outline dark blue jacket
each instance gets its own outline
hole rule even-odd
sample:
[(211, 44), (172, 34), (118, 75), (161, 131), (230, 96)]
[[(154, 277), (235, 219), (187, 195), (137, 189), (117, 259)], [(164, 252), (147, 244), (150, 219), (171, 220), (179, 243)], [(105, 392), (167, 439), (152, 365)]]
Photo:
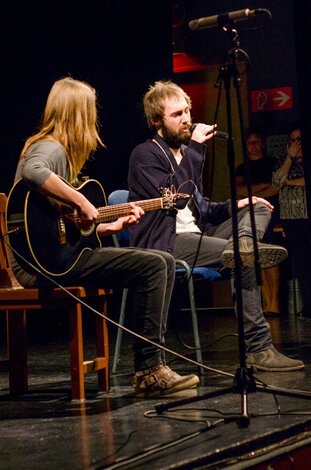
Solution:
[[(230, 201), (215, 203), (202, 196), (202, 176), (206, 146), (191, 140), (188, 146), (182, 146), (183, 157), (179, 165), (178, 165), (168, 146), (160, 136), (156, 135), (153, 140), (149, 139), (144, 143), (137, 146), (133, 151), (130, 158), (128, 179), (129, 193), (129, 200), (134, 201), (159, 197), (162, 188), (174, 188), (179, 192), (186, 193), (192, 195), (195, 203), (197, 223), (201, 230), (205, 231), (210, 225), (217, 225), (231, 217)], [(173, 252), (176, 235), (176, 208), (169, 211), (162, 210), (147, 212), (136, 225), (130, 228), (131, 244), (138, 247), (158, 249), (164, 251)], [(179, 200), (176, 207), (182, 209), (187, 204), (187, 200)]]

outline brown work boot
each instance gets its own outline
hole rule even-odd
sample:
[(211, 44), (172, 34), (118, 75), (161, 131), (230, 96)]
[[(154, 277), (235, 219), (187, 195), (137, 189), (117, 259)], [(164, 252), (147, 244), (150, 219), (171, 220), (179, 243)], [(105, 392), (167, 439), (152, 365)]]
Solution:
[(161, 396), (169, 395), (183, 390), (195, 388), (199, 383), (199, 378), (197, 375), (193, 374), (182, 376), (175, 372), (165, 365), (159, 365), (154, 367), (136, 372), (134, 378), (135, 395), (140, 398), (156, 397)]
[(252, 366), (261, 371), (274, 372), (289, 372), (304, 369), (304, 363), (300, 360), (290, 358), (277, 351), (273, 346), (263, 351), (252, 353), (247, 354), (246, 362), (248, 367)]
[[(276, 245), (262, 243), (258, 242), (258, 248), (259, 260), (261, 269), (272, 268), (270, 267), (276, 266), (286, 259), (288, 255), (287, 251), (284, 247)], [(247, 236), (239, 237), (239, 252), (243, 267), (254, 267), (254, 254), (252, 237)], [(234, 268), (234, 250), (233, 241), (229, 241), (221, 256), (221, 261), (223, 265), (230, 268)]]

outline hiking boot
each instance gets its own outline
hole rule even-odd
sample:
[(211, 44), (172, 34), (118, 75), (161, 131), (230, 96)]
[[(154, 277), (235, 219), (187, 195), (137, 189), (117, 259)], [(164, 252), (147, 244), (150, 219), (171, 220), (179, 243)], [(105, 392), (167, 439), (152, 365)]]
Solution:
[[(258, 242), (258, 248), (259, 260), (261, 269), (270, 268), (279, 264), (286, 259), (288, 254), (286, 249), (284, 247), (276, 245), (262, 243)], [(239, 252), (243, 267), (254, 267), (254, 259), (253, 242), (252, 237), (244, 236), (239, 238)], [(221, 261), (223, 265), (230, 268), (234, 268), (234, 250), (233, 241), (229, 241), (221, 256)]]
[(304, 368), (304, 363), (299, 360), (292, 359), (282, 354), (272, 347), (260, 352), (247, 354), (246, 362), (248, 367), (253, 366), (259, 370), (271, 372), (283, 372), (294, 371), (299, 370)]
[(154, 367), (136, 372), (134, 378), (135, 395), (140, 398), (155, 397), (169, 395), (182, 390), (195, 388), (199, 383), (199, 378), (197, 375), (193, 374), (182, 376), (172, 370), (167, 366), (163, 365), (159, 365)]

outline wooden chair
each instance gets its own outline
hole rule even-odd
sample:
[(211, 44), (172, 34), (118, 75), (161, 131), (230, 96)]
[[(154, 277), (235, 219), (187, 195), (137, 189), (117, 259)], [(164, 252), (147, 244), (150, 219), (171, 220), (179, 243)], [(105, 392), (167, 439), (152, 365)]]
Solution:
[(100, 391), (109, 392), (109, 361), (108, 334), (106, 320), (101, 315), (96, 315), (96, 337), (97, 357), (89, 360), (84, 359), (83, 342), (82, 307), (80, 300), (87, 303), (91, 303), (93, 308), (102, 312), (106, 317), (107, 309), (107, 296), (109, 292), (104, 289), (89, 289), (79, 286), (65, 287), (75, 298), (70, 296), (60, 288), (51, 289), (48, 293), (36, 288), (23, 288), (16, 279), (10, 265), (9, 250), (2, 235), (6, 232), (5, 215), (7, 199), (5, 194), (0, 193), (0, 310), (6, 312), (7, 320), (7, 339), (8, 361), (3, 361), (3, 366), (9, 371), (9, 387), (11, 396), (18, 396), (28, 391), (26, 332), (26, 310), (38, 310), (52, 308), (62, 308), (67, 309), (70, 317), (70, 357), (71, 379), (71, 395), (73, 400), (84, 400), (85, 394), (84, 375), (89, 372), (98, 371), (98, 383)]

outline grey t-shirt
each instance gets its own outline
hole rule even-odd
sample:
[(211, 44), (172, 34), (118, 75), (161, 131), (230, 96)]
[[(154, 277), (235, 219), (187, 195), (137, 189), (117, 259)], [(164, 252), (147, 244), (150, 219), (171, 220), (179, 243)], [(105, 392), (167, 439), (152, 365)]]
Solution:
[[(22, 178), (27, 185), (32, 189), (36, 190), (41, 186), (51, 173), (55, 173), (66, 180), (69, 178), (69, 166), (65, 149), (62, 145), (54, 141), (42, 140), (30, 146), (24, 158), (19, 161), (15, 177), (15, 183)], [(37, 277), (31, 273), (26, 271), (17, 262), (13, 254), (12, 253), (11, 258), (12, 269), (15, 275), (20, 284), (25, 287), (32, 287), (37, 285)]]
[(30, 146), (24, 158), (19, 161), (15, 177), (15, 182), (21, 178), (33, 189), (38, 189), (50, 175), (53, 172), (67, 180), (69, 176), (69, 166), (66, 156), (66, 152), (63, 146), (57, 142), (54, 141), (42, 140)]

